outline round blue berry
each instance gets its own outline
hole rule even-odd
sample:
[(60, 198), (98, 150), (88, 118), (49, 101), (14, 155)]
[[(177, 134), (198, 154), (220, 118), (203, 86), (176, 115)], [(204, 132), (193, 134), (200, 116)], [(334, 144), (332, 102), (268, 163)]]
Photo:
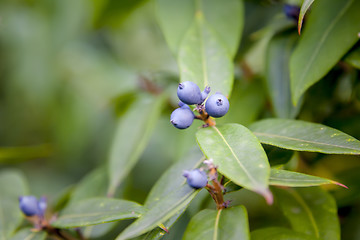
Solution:
[(199, 169), (193, 169), (195, 170), (185, 171), (184, 170), (183, 176), (187, 178), (187, 182), (190, 187), (197, 189), (202, 188), (206, 186), (208, 181), (207, 178), (207, 176), (205, 172)]
[(177, 94), (179, 99), (186, 104), (192, 105), (194, 104), (198, 104), (202, 103), (202, 95), (200, 89), (197, 84), (194, 83), (190, 81), (185, 81), (187, 82), (180, 83), (177, 90)]
[(209, 97), (205, 104), (205, 109), (207, 113), (211, 116), (216, 118), (224, 116), (228, 111), (229, 109), (229, 102), (227, 98), (223, 95), (219, 93), (217, 93)]
[(23, 196), (19, 197), (19, 207), (23, 213), (27, 216), (33, 216), (39, 214), (39, 210), (37, 198), (34, 196)]
[(297, 22), (299, 17), (300, 9), (300, 7), (294, 5), (286, 4), (285, 4), (283, 8), (283, 10), (285, 14), (287, 17), (288, 18), (296, 21)]
[(194, 117), (195, 117), (193, 112), (188, 108), (185, 106), (180, 107), (182, 108), (178, 108), (173, 111), (170, 118), (170, 121), (176, 128), (181, 129), (185, 129), (189, 127), (193, 123)]

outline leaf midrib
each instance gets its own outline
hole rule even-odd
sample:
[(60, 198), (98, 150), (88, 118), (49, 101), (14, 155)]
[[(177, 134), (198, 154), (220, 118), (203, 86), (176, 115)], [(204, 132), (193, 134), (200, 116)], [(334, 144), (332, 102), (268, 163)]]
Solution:
[(217, 240), (218, 239), (218, 235), (219, 221), (222, 210), (221, 208), (220, 210), (218, 210), (215, 221), (214, 230), (213, 236), (213, 240)]
[(255, 180), (250, 174), (241, 162), (237, 157), (232, 148), (227, 141), (220, 131), (215, 125), (213, 128), (217, 132), (224, 142), (229, 149), (231, 153), (236, 160), (240, 166), (241, 168), (245, 173), (251, 181), (252, 182), (255, 184), (257, 184), (257, 182)]
[(359, 151), (359, 149), (347, 147), (348, 146), (344, 146), (333, 144), (328, 144), (328, 143), (312, 141), (298, 138), (288, 137), (287, 136), (272, 134), (268, 133), (252, 132), (256, 135), (263, 136), (273, 137), (282, 139), (291, 140), (302, 142), (317, 144), (322, 145), (334, 147), (337, 147), (352, 150)]
[(288, 192), (297, 200), (297, 201), (303, 208), (308, 216), (311, 224), (315, 231), (315, 234), (318, 239), (320, 237), (319, 230), (317, 226), (316, 222), (312, 213), (310, 209), (303, 199), (301, 197), (296, 191), (292, 190)]
[(334, 18), (332, 22), (328, 25), (328, 27), (322, 36), (322, 37), (318, 43), (318, 44), (313, 52), (309, 61), (308, 61), (304, 71), (302, 71), (302, 73), (297, 83), (299, 83), (303, 82), (304, 79), (313, 63), (318, 53), (322, 47), (324, 42), (328, 37), (328, 36), (334, 27), (337, 22), (345, 13), (350, 6), (352, 4), (353, 0), (350, 0), (344, 7), (336, 18)]

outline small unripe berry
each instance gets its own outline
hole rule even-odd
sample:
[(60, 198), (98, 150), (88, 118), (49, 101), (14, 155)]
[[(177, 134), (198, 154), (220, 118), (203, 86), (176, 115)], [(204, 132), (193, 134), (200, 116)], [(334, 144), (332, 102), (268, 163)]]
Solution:
[(229, 109), (229, 102), (227, 98), (223, 95), (219, 93), (217, 93), (209, 97), (205, 104), (205, 109), (207, 113), (211, 116), (216, 118), (224, 116), (228, 111)]
[(22, 212), (27, 216), (33, 216), (39, 214), (39, 210), (37, 198), (34, 196), (23, 196), (19, 197), (19, 206)]
[(193, 122), (194, 118), (195, 117), (193, 112), (188, 108), (186, 106), (182, 106), (182, 107), (175, 109), (172, 113), (170, 119), (170, 121), (176, 128), (181, 129), (185, 129), (189, 127)]
[(180, 83), (177, 90), (177, 94), (179, 99), (186, 104), (192, 105), (194, 104), (198, 104), (202, 103), (202, 95), (200, 89), (197, 84), (194, 83), (190, 81), (185, 81), (187, 82)]
[(190, 187), (197, 189), (202, 188), (206, 186), (208, 181), (207, 178), (207, 176), (205, 172), (199, 169), (193, 169), (195, 170), (185, 171), (184, 170), (183, 176), (187, 178), (187, 182)]
[(205, 88), (203, 92), (201, 92), (202, 98), (202, 102), (204, 102), (206, 98), (207, 98), (209, 93), (210, 93), (210, 87), (209, 86), (205, 87)]

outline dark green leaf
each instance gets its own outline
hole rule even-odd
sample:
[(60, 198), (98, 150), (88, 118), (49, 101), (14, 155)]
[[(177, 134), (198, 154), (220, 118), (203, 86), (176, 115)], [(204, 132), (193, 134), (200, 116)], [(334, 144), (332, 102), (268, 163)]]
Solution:
[(360, 22), (360, 1), (356, 0), (329, 1), (327, 0), (317, 0), (312, 7), (312, 11), (307, 20), (307, 26), (300, 38), (299, 43), (292, 56), (290, 62), (290, 70), (292, 98), (293, 103), (297, 104), (300, 97), (308, 88), (327, 74), (330, 70), (339, 60), (358, 40), (358, 35), (359, 29), (358, 25), (353, 23)]
[(62, 212), (59, 217), (56, 221), (52, 223), (52, 226), (63, 228), (72, 228), (92, 225), (115, 221), (121, 220), (125, 219), (136, 218), (140, 216), (144, 213), (143, 207), (137, 203), (129, 201), (116, 199), (106, 198), (91, 198), (75, 203)]
[(291, 171), (276, 169), (271, 169), (271, 173), (269, 181), (271, 186), (272, 185), (284, 186), (293, 187), (300, 187), (317, 186), (325, 184), (334, 184), (345, 187), (345, 186), (337, 182), (328, 179), (310, 175)]
[(226, 125), (203, 128), (198, 131), (196, 135), (200, 147), (208, 159), (212, 159), (220, 172), (235, 183), (246, 188), (256, 192), (264, 196), (268, 202), (272, 202), (272, 195), (268, 188), (268, 179), (270, 175), (270, 167), (265, 152), (257, 139), (248, 129), (241, 125), (237, 124), (226, 124)]
[(18, 196), (28, 195), (28, 190), (26, 181), (22, 173), (16, 170), (8, 170), (2, 170), (0, 173), (0, 235), (0, 239), (4, 240), (8, 239), (15, 230), (21, 223), (23, 219), (23, 215), (19, 208)]
[(200, 240), (207, 239), (220, 240), (224, 239), (229, 240), (244, 240), (249, 239), (249, 229), (246, 209), (242, 206), (236, 206), (230, 208), (219, 210), (214, 210), (206, 209), (200, 212), (193, 217), (189, 223), (183, 237), (184, 240)]
[(31, 228), (26, 228), (19, 231), (13, 236), (9, 239), (12, 240), (45, 240), (47, 236), (46, 232), (42, 231), (40, 231), (36, 232), (31, 230)]
[(294, 118), (297, 114), (302, 104), (298, 104), (295, 108), (291, 101), (290, 83), (289, 62), (292, 51), (295, 45), (297, 39), (297, 35), (281, 34), (274, 37), (269, 43), (266, 58), (266, 79), (271, 100), (275, 116), (281, 118)]
[(267, 119), (256, 122), (249, 127), (262, 143), (293, 150), (300, 151), (318, 152), (332, 154), (343, 154), (360, 155), (360, 142), (356, 139), (338, 130), (319, 124), (307, 122), (299, 120), (275, 119)]
[(300, 34), (303, 22), (304, 17), (307, 11), (310, 7), (311, 5), (314, 1), (315, 0), (304, 0), (301, 7), (299, 15), (298, 24), (298, 33)]
[(169, 219), (180, 211), (185, 207), (186, 207), (199, 191), (200, 190), (195, 190), (186, 184), (179, 188), (175, 189), (165, 197), (152, 206), (152, 208), (145, 213), (137, 220), (124, 230), (116, 239), (121, 240), (133, 238), (145, 233), (168, 220)]
[(289, 221), (292, 227), (295, 231), (309, 235), (317, 239), (336, 240), (340, 240), (340, 231), (339, 222), (337, 214), (337, 209), (335, 201), (330, 194), (318, 187), (312, 187), (308, 188), (304, 188), (286, 189), (274, 188), (273, 191), (275, 197), (275, 201), (285, 216)]
[(165, 98), (165, 95), (158, 96), (154, 97), (149, 95), (145, 95), (138, 100), (136, 102), (131, 108), (131, 110), (121, 119), (115, 134), (110, 154), (109, 165), (110, 186), (108, 191), (109, 195), (113, 195), (117, 187), (136, 163), (141, 154), (145, 148), (157, 121), (160, 115)]
[(210, 86), (213, 92), (220, 92), (226, 96), (230, 95), (233, 83), (233, 64), (226, 48), (222, 44), (204, 18), (202, 12), (199, 12), (196, 17), (189, 30), (188, 30), (180, 47), (178, 59), (180, 71), (181, 79), (182, 82), (189, 81), (195, 82), (199, 86), (201, 90), (205, 88), (205, 86)]
[(281, 227), (268, 227), (270, 228), (265, 228), (257, 230), (251, 232), (251, 239), (254, 240), (304, 240), (313, 240), (314, 238), (309, 236), (305, 234), (299, 233), (289, 229)]
[(360, 47), (358, 47), (351, 52), (350, 53), (345, 59), (345, 61), (354, 67), (358, 69), (360, 69)]

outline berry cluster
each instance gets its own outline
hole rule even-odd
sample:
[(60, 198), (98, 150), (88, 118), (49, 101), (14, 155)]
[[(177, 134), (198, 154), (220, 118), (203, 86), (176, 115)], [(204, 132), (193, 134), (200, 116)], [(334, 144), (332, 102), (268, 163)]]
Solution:
[[(229, 101), (225, 96), (218, 92), (207, 99), (210, 92), (210, 87), (206, 87), (201, 93), (201, 91), (197, 84), (189, 81), (185, 81), (187, 82), (180, 83), (177, 90), (177, 95), (180, 100), (179, 104), (179, 108), (175, 109), (171, 114), (170, 121), (176, 128), (181, 129), (185, 129), (190, 127), (194, 119), (198, 119), (202, 120), (206, 123), (205, 126), (211, 125), (211, 122), (208, 122), (209, 116), (216, 118), (224, 116), (228, 112), (229, 108)], [(196, 116), (190, 108), (189, 105), (196, 105), (195, 110), (200, 114)]]
[(23, 213), (27, 216), (37, 216), (41, 218), (43, 218), (44, 217), (47, 206), (47, 200), (45, 197), (41, 197), (39, 200), (34, 196), (22, 196), (20, 197), (19, 198), (19, 207)]

